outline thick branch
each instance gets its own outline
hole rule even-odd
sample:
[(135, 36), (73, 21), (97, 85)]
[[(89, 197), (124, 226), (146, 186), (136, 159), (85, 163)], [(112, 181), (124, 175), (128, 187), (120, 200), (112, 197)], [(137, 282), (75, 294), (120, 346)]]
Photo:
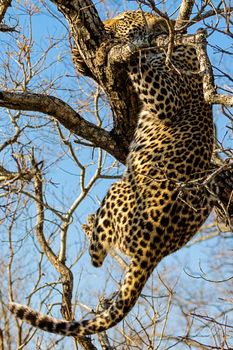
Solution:
[(11, 5), (12, 0), (0, 0), (0, 32), (16, 32), (15, 27), (10, 27), (7, 25), (2, 23), (7, 10)]
[(186, 25), (189, 20), (192, 13), (192, 11), (195, 1), (193, 0), (183, 0), (181, 4), (179, 14), (176, 21), (175, 29), (179, 29), (179, 28), (184, 26), (185, 25)]
[(79, 27), (84, 27), (88, 32), (90, 36), (87, 38), (89, 41), (93, 41), (94, 44), (98, 46), (101, 44), (103, 38), (104, 26), (92, 1), (90, 0), (50, 0), (56, 4), (58, 8), (68, 20), (70, 25), (73, 27), (76, 25)]
[[(166, 35), (162, 35), (155, 37), (157, 38), (147, 40), (147, 38), (143, 38), (142, 40), (137, 40), (131, 41), (125, 44), (115, 45), (110, 51), (108, 57), (108, 62), (113, 65), (129, 61), (133, 54), (140, 51), (153, 49), (153, 46), (162, 48), (166, 49), (168, 47), (170, 38)], [(181, 45), (191, 45), (195, 46), (197, 42), (197, 38), (196, 35), (178, 35), (174, 37), (174, 46)]]
[(9, 6), (11, 6), (11, 0), (0, 0), (0, 23), (1, 23)]
[[(198, 31), (197, 34), (191, 35), (179, 35), (174, 38), (174, 45), (191, 45), (197, 48), (197, 54), (200, 66), (200, 72), (203, 76), (203, 91), (206, 102), (213, 104), (222, 104), (231, 107), (233, 106), (233, 96), (220, 94), (216, 94), (216, 89), (214, 83), (214, 78), (210, 61), (208, 57), (206, 48), (207, 44), (206, 37), (206, 33), (202, 31)], [(118, 63), (127, 62), (131, 57), (135, 53), (141, 50), (147, 50), (147, 48), (151, 49), (148, 42), (145, 40), (136, 40), (123, 45), (122, 44), (114, 46), (109, 53), (109, 63), (113, 65)], [(169, 37), (162, 35), (152, 40), (152, 44), (157, 47), (161, 47), (166, 48), (169, 44)]]
[[(153, 40), (150, 36), (150, 39), (145, 38), (128, 42), (129, 43), (116, 45), (110, 50), (108, 57), (108, 62), (113, 65), (129, 61), (133, 54), (140, 51), (153, 49), (153, 46), (163, 48), (165, 49), (168, 48), (170, 41), (170, 36), (164, 35), (156, 36)], [(174, 46), (183, 45), (189, 45), (196, 46), (197, 40), (196, 35), (178, 35), (173, 38), (174, 42), (173, 43)]]
[(91, 0), (52, 0), (64, 15), (68, 21), (69, 25), (74, 41), (73, 53), (76, 53), (73, 58), (78, 71), (94, 79), (104, 90), (108, 98), (113, 115), (113, 129), (111, 134), (121, 147), (121, 155), (114, 153), (114, 155), (119, 161), (124, 161), (131, 140), (133, 136), (137, 121), (137, 117), (140, 107), (138, 98), (132, 87), (125, 78), (125, 70), (121, 67), (117, 67), (114, 71), (107, 69), (107, 58), (108, 48), (111, 41), (108, 35), (105, 31), (104, 27)]
[(0, 91), (0, 106), (16, 110), (22, 110), (42, 112), (53, 117), (66, 128), (76, 135), (84, 138), (92, 143), (95, 147), (99, 147), (111, 154), (120, 161), (124, 162), (125, 156), (120, 147), (111, 135), (110, 133), (103, 129), (98, 127), (82, 118), (82, 117), (65, 102), (55, 97), (40, 94), (26, 93), (17, 93)]
[(1, 328), (0, 331), (0, 350), (4, 350), (4, 345), (3, 336), (3, 332)]
[(104, 26), (92, 1), (90, 0), (52, 0), (52, 2), (56, 4), (58, 9), (66, 18), (69, 24), (70, 29), (74, 40), (74, 49), (77, 50), (97, 81), (101, 84), (101, 80), (99, 68), (96, 64), (96, 51), (104, 41), (105, 37), (105, 31)]
[(220, 94), (216, 94), (216, 88), (214, 84), (214, 77), (211, 63), (207, 54), (207, 43), (206, 38), (207, 34), (205, 30), (201, 30), (196, 34), (197, 42), (196, 47), (198, 60), (200, 65), (200, 69), (203, 75), (203, 91), (206, 102), (213, 104), (220, 104), (228, 106), (233, 108), (233, 96)]

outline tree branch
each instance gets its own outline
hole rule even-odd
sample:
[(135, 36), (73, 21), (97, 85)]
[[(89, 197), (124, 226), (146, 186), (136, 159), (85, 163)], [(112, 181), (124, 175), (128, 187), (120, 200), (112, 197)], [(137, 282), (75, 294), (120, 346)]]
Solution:
[(99, 46), (102, 42), (104, 29), (104, 26), (92, 1), (90, 0), (50, 0), (57, 5), (59, 11), (63, 13), (63, 14), (67, 19), (72, 28), (76, 30), (75, 25), (78, 25), (78, 27), (85, 27), (89, 34), (90, 35), (88, 39), (89, 41), (93, 41), (94, 44)]
[[(37, 216), (36, 229), (36, 236), (42, 250), (50, 262), (61, 276), (63, 289), (62, 296), (62, 303), (61, 312), (64, 318), (69, 321), (73, 319), (72, 306), (73, 278), (73, 275), (71, 271), (65, 264), (65, 263), (60, 261), (49, 246), (44, 235), (44, 214), (43, 191), (43, 181), (41, 171), (36, 164), (34, 164), (36, 171), (37, 169), (34, 179), (35, 197), (37, 198), (36, 205)], [(88, 337), (77, 337), (78, 341), (82, 345), (83, 349), (90, 350), (96, 350), (96, 347), (91, 343), (91, 339)], [(32, 158), (32, 164), (34, 161)]]
[(4, 341), (3, 332), (1, 328), (0, 327), (0, 350), (4, 350), (4, 342), (3, 339)]
[(10, 27), (7, 25), (2, 23), (3, 20), (7, 10), (11, 5), (12, 0), (0, 0), (0, 32), (17, 32), (15, 28), (16, 27)]
[(10, 27), (4, 24), (0, 24), (0, 32), (19, 32), (14, 28), (16, 27)]
[(188, 27), (207, 18), (214, 16), (216, 16), (218, 14), (229, 14), (233, 12), (233, 7), (230, 7), (222, 9), (220, 8), (215, 8), (217, 9), (207, 11), (203, 13), (199, 13), (191, 19), (187, 26)]
[(29, 93), (17, 93), (0, 91), (0, 107), (3, 107), (16, 110), (22, 110), (42, 112), (53, 117), (66, 128), (76, 135), (84, 138), (92, 143), (95, 147), (99, 147), (105, 150), (121, 162), (125, 162), (125, 154), (109, 132), (87, 121), (78, 114), (73, 108), (63, 101), (55, 97), (41, 94)]
[[(166, 35), (163, 34), (154, 38), (146, 39), (148, 38), (138, 39), (134, 40), (124, 44), (115, 45), (110, 51), (108, 57), (108, 62), (113, 65), (129, 61), (132, 55), (140, 51), (146, 50), (150, 50), (154, 48), (154, 46), (166, 49), (168, 47), (170, 38)], [(183, 45), (190, 45), (195, 46), (197, 42), (196, 34), (192, 35), (176, 35), (174, 38), (174, 46)]]
[(206, 102), (213, 104), (220, 104), (228, 106), (233, 108), (233, 96), (220, 94), (216, 93), (216, 88), (214, 84), (214, 77), (211, 63), (207, 54), (207, 39), (206, 41), (207, 33), (205, 30), (200, 30), (196, 35), (197, 44), (196, 42), (197, 55), (200, 66), (200, 69), (203, 75), (203, 91)]
[(6, 12), (9, 6), (10, 7), (11, 5), (11, 1), (13, 0), (0, 0), (0, 23), (2, 22)]
[(176, 22), (175, 29), (177, 30), (185, 25), (186, 25), (189, 20), (192, 13), (192, 11), (195, 1), (193, 0), (183, 0), (181, 4), (180, 9)]
[(101, 79), (99, 67), (96, 63), (96, 57), (97, 59), (96, 51), (104, 41), (105, 37), (105, 30), (104, 26), (92, 1), (90, 0), (50, 0), (55, 3), (59, 11), (64, 15), (68, 22), (74, 41), (74, 50), (77, 50), (90, 71), (91, 71), (96, 80), (101, 84)]
[(140, 107), (139, 100), (137, 95), (132, 87), (125, 78), (125, 71), (123, 67), (119, 67), (114, 71), (107, 67), (107, 60), (108, 48), (111, 43), (109, 36), (105, 31), (104, 25), (101, 21), (94, 5), (91, 0), (51, 0), (63, 14), (67, 19), (74, 40), (73, 53), (73, 58), (77, 71), (94, 79), (104, 90), (108, 98), (113, 115), (113, 128), (111, 135), (117, 142), (121, 149), (120, 153), (114, 155), (119, 161), (125, 161), (129, 145), (133, 137), (135, 128), (137, 123), (137, 118)]
[(34, 177), (35, 173), (35, 169), (34, 168), (30, 169), (20, 169), (20, 171), (18, 172), (11, 172), (6, 169), (0, 165), (0, 183), (4, 182), (4, 186), (7, 182), (7, 184), (12, 183), (18, 180), (27, 181), (27, 182), (31, 180)]
[[(195, 47), (197, 51), (198, 60), (200, 65), (200, 72), (203, 76), (203, 91), (206, 102), (213, 104), (222, 104), (231, 107), (233, 106), (233, 96), (220, 94), (216, 94), (216, 88), (214, 84), (214, 78), (210, 61), (207, 54), (207, 48), (206, 50), (207, 43), (206, 39), (207, 33), (199, 30), (196, 34), (192, 35), (177, 35), (174, 39), (174, 45), (190, 45)], [(135, 40), (123, 45), (122, 44), (114, 46), (109, 53), (109, 61), (111, 65), (119, 63), (126, 62), (130, 59), (133, 54), (141, 50), (152, 49), (146, 39), (141, 40)], [(166, 35), (162, 35), (154, 39), (150, 42), (157, 47), (162, 47), (166, 48), (169, 44), (169, 39)]]

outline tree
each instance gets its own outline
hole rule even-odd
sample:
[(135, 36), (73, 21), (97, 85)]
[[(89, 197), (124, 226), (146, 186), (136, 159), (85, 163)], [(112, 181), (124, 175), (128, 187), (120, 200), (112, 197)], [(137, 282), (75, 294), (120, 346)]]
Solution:
[[(47, 313), (58, 305), (64, 318), (71, 319), (76, 305), (90, 312), (92, 307), (81, 307), (78, 296), (73, 295), (75, 290), (85, 291), (86, 276), (79, 282), (80, 268), (85, 250), (84, 239), (79, 225), (97, 204), (96, 196), (100, 180), (107, 179), (103, 186), (108, 186), (110, 181), (120, 177), (123, 168), (118, 162), (125, 163), (129, 145), (135, 130), (139, 108), (137, 96), (125, 81), (124, 63), (132, 53), (149, 43), (134, 43), (130, 46), (107, 46), (109, 39), (95, 7), (91, 1), (71, 1), (35, 2), (14, 5), (16, 22), (13, 26), (2, 24), (3, 45), (6, 50), (1, 59), (1, 79), (0, 106), (5, 108), (2, 114), (2, 128), (0, 182), (3, 201), (1, 205), (3, 234), (2, 279), (3, 290), (1, 300), (4, 329), (0, 338), (7, 348), (25, 348), (29, 344), (50, 349), (59, 347), (59, 343), (67, 345), (69, 340), (59, 340), (53, 336), (35, 334), (33, 330), (16, 321), (17, 341), (9, 326), (9, 316), (5, 308), (7, 290), (11, 299), (22, 301), (22, 292), (26, 295), (28, 304), (40, 303), (48, 307)], [(160, 286), (148, 285), (139, 307), (131, 318), (126, 319), (121, 326), (110, 332), (111, 341), (104, 335), (99, 335), (99, 347), (139, 348), (167, 348), (173, 346), (209, 349), (227, 349), (231, 347), (230, 327), (230, 313), (232, 301), (226, 293), (222, 294), (221, 309), (216, 300), (215, 305), (199, 313), (208, 298), (200, 285), (200, 294), (194, 295), (192, 290), (187, 286), (185, 293), (175, 286), (176, 275), (165, 266), (163, 272), (159, 274)], [(220, 103), (221, 109), (215, 111), (222, 119), (224, 115), (232, 122), (231, 71), (224, 65), (232, 54), (231, 48), (227, 48), (228, 38), (232, 37), (230, 13), (233, 9), (222, 1), (215, 4), (205, 2), (200, 6), (192, 1), (181, 1), (175, 29), (171, 25), (168, 43), (164, 37), (156, 39), (168, 47), (168, 54), (176, 40), (192, 40), (198, 45), (200, 62), (205, 73), (204, 90), (210, 103)], [(213, 181), (221, 190), (216, 198), (226, 222), (230, 224), (232, 212), (232, 178), (230, 174), (232, 153), (228, 143), (218, 143), (216, 153), (218, 164), (206, 184)], [(215, 72), (224, 94), (216, 94), (213, 84), (212, 68), (206, 54), (205, 32), (189, 37), (182, 34), (196, 23), (204, 25), (213, 35), (224, 38), (223, 46), (211, 46), (222, 57), (221, 68), (216, 67)], [(53, 23), (65, 28), (62, 33), (51, 34), (46, 40), (46, 45), (39, 47), (33, 30), (37, 18), (45, 11)], [(226, 241), (231, 235), (223, 233), (216, 228), (216, 220), (212, 218), (196, 241), (211, 239), (222, 246), (222, 261), (229, 259)], [(213, 276), (200, 266), (200, 277), (188, 272), (189, 278), (199, 278), (210, 285), (209, 292), (219, 273), (229, 276), (225, 266), (221, 270), (221, 259), (218, 266), (207, 265)], [(152, 1), (135, 1), (134, 8), (151, 9), (169, 22), (167, 14)], [(107, 264), (108, 269), (116, 269), (116, 261), (123, 270), (126, 262), (115, 253), (112, 261)], [(71, 45), (76, 70), (90, 76), (92, 80), (75, 75), (70, 65), (70, 49)], [(10, 1), (0, 1), (0, 21), (8, 11), (11, 19)], [(231, 279), (220, 276), (218, 282), (219, 288), (231, 288)], [(102, 277), (108, 291), (110, 283), (121, 273), (120, 269), (109, 275), (109, 281)], [(78, 340), (84, 349), (96, 348), (87, 337)], [(183, 330), (178, 332), (173, 325), (169, 325), (170, 317), (180, 321)], [(26, 16), (29, 29), (20, 28), (22, 15)], [(67, 172), (68, 186), (60, 175)], [(207, 341), (200, 338), (210, 329)], [(72, 183), (78, 178), (80, 186), (77, 194), (77, 185)], [(107, 8), (110, 2), (106, 1), (101, 6)], [(84, 303), (96, 305), (86, 298)], [(50, 272), (48, 278), (44, 276), (46, 269)], [(75, 238), (75, 229), (81, 234)], [(26, 255), (28, 245), (31, 254)], [(72, 249), (71, 244), (76, 246), (76, 251)], [(216, 24), (212, 23), (213, 18), (217, 19)], [(214, 306), (220, 312), (213, 312)], [(173, 302), (173, 314), (170, 308)], [(85, 62), (80, 61), (80, 55)], [(113, 157), (108, 157), (105, 151)]]

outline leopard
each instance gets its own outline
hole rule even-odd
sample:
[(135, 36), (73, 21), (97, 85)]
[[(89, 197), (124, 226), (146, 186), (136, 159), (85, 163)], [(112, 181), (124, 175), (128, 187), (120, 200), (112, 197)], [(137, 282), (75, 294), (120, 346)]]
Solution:
[[(154, 270), (162, 259), (184, 246), (197, 232), (208, 217), (213, 207), (213, 202), (201, 184), (209, 170), (213, 151), (214, 137), (212, 107), (204, 100), (202, 77), (195, 47), (187, 45), (178, 45), (174, 47), (170, 59), (170, 66), (166, 61), (167, 54), (164, 47), (154, 46), (134, 53), (127, 63), (126, 69), (128, 78), (140, 98), (141, 109), (137, 116), (137, 124), (134, 136), (129, 148), (126, 164), (126, 169), (121, 179), (111, 186), (96, 213), (89, 216), (88, 223), (82, 226), (90, 241), (89, 251), (92, 264), (96, 267), (101, 267), (110, 250), (115, 249), (129, 257), (130, 261), (118, 291), (106, 308), (94, 315), (92, 319), (75, 320), (71, 321), (61, 320), (45, 315), (21, 304), (11, 303), (8, 308), (17, 317), (42, 330), (65, 336), (85, 336), (105, 331), (119, 323), (130, 311), (137, 301), (146, 283)], [(129, 42), (152, 33), (168, 33), (166, 21), (155, 14), (139, 11), (127, 11), (111, 20), (105, 22), (106, 29), (120, 42)]]
[[(164, 34), (168, 34), (168, 28), (165, 19), (150, 13), (145, 13), (141, 11), (127, 11), (112, 18), (104, 21), (104, 25), (105, 31), (107, 35), (107, 41), (102, 44), (102, 49), (107, 50), (109, 46), (111, 48), (114, 43), (114, 41), (116, 45), (119, 38), (121, 43), (126, 43), (132, 40), (148, 37), (153, 36)], [(94, 75), (86, 64), (84, 59), (78, 47), (75, 42), (72, 48), (72, 59), (75, 67), (78, 73), (85, 77), (89, 77), (99, 83), (97, 77)], [(96, 55), (101, 54), (101, 47), (98, 53), (98, 50)], [(174, 24), (175, 23), (172, 19), (170, 22)], [(127, 20), (128, 28), (125, 24)]]

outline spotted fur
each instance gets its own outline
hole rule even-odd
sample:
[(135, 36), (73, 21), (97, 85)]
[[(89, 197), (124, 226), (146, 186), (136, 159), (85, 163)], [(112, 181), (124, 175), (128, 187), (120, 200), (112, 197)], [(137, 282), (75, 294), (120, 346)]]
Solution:
[[(90, 240), (90, 255), (94, 266), (101, 266), (109, 250), (115, 248), (130, 257), (131, 261), (120, 288), (114, 300), (107, 309), (89, 320), (67, 322), (46, 316), (19, 304), (9, 304), (11, 312), (32, 325), (49, 332), (70, 336), (91, 334), (107, 330), (122, 320), (135, 304), (148, 278), (161, 259), (180, 248), (190, 240), (207, 218), (212, 208), (212, 203), (202, 187), (194, 184), (201, 181), (209, 169), (213, 146), (213, 131), (211, 106), (204, 102), (202, 87), (202, 78), (200, 74), (195, 49), (187, 46), (179, 46), (174, 49), (171, 60), (174, 68), (165, 65), (166, 52), (159, 48), (152, 49), (133, 55), (127, 67), (128, 75), (141, 100), (142, 108), (138, 118), (138, 122), (127, 160), (127, 169), (122, 179), (111, 186), (96, 214), (89, 217), (89, 223), (83, 227)], [(126, 41), (136, 37), (146, 35), (151, 31), (166, 32), (165, 22), (157, 17), (137, 11), (123, 14), (105, 24), (107, 28), (116, 38)]]

